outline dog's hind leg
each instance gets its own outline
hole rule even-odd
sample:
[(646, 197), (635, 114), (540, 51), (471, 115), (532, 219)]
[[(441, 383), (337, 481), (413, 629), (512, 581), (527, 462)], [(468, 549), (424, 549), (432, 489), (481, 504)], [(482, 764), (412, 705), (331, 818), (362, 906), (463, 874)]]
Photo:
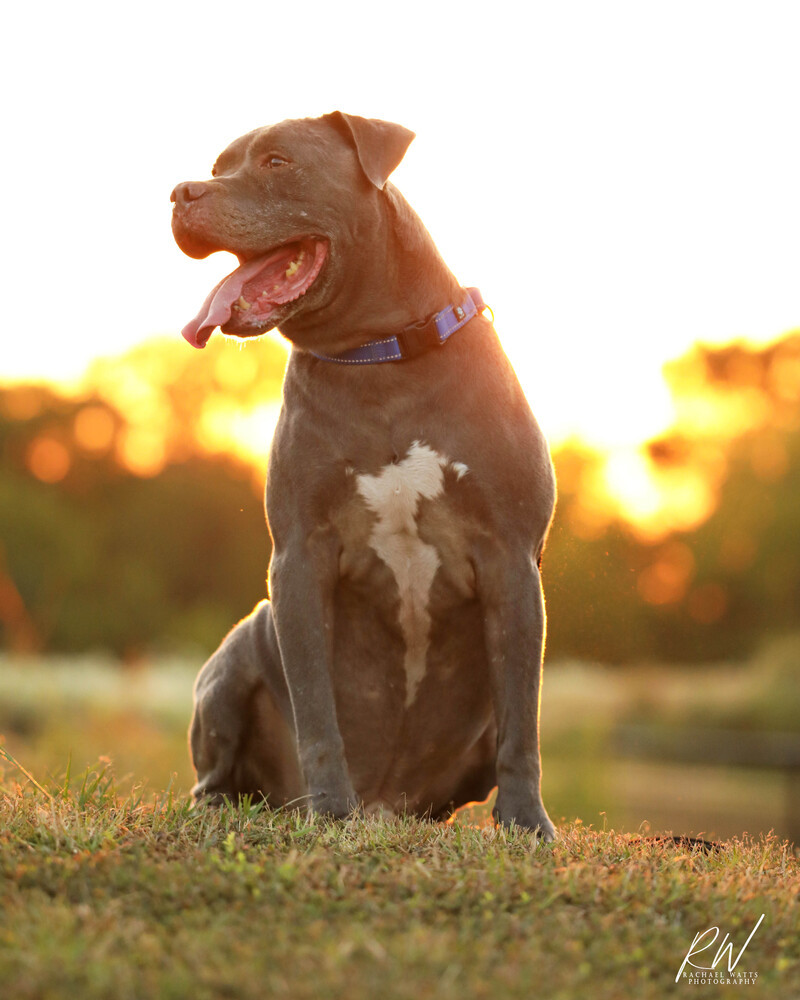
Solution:
[(305, 789), (300, 773), (288, 694), (286, 690), (269, 602), (263, 601), (232, 630), (200, 671), (194, 688), (194, 711), (189, 736), (192, 757), (198, 780), (192, 791), (196, 801), (219, 802), (225, 797), (234, 799), (243, 794), (261, 794), (273, 805), (280, 805), (303, 796)]

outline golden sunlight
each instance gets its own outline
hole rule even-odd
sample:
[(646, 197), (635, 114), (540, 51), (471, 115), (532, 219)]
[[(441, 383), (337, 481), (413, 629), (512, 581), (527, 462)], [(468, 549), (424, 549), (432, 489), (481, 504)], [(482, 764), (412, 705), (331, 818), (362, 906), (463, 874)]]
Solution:
[(118, 443), (117, 456), (120, 463), (131, 472), (139, 476), (148, 477), (156, 475), (163, 469), (167, 461), (167, 448), (164, 435), (158, 427), (139, 424), (125, 428)]
[[(170, 461), (180, 461), (195, 453), (234, 455), (253, 468), (255, 477), (263, 478), (269, 447), (279, 411), (282, 378), (287, 354), (285, 345), (273, 338), (262, 338), (259, 342), (243, 344), (217, 336), (203, 352), (193, 351), (180, 339), (155, 339), (141, 344), (122, 359), (102, 359), (91, 365), (84, 382), (83, 390), (98, 395), (118, 412), (124, 424), (118, 429), (109, 411), (101, 403), (84, 406), (74, 418), (74, 435), (77, 445), (87, 450), (103, 451), (114, 441), (117, 461), (132, 473), (143, 476), (157, 475)], [(26, 405), (23, 398), (17, 402), (21, 408)], [(42, 469), (46, 461), (40, 457)]]
[(202, 447), (209, 452), (226, 452), (234, 454), (253, 466), (259, 479), (264, 477), (267, 455), (280, 410), (280, 402), (276, 400), (257, 404), (248, 410), (237, 407), (234, 400), (218, 395), (211, 400), (200, 416), (196, 431), (198, 440)]
[(581, 343), (576, 341), (576, 356), (570, 368), (562, 367), (557, 352), (522, 346), (513, 337), (505, 346), (529, 401), (553, 446), (557, 447), (568, 439), (578, 438), (591, 447), (606, 450), (636, 446), (661, 434), (674, 423), (675, 413), (672, 398), (661, 374), (659, 361), (654, 358), (651, 366), (632, 377), (624, 394), (613, 394), (601, 388), (601, 369), (581, 355)]
[(661, 469), (655, 466), (643, 447), (627, 449), (614, 449), (606, 453), (599, 488), (605, 495), (609, 504), (623, 520), (628, 521), (644, 539), (654, 539), (676, 531), (689, 531), (700, 525), (713, 511), (716, 498), (716, 483), (706, 468), (684, 467), (677, 469)]

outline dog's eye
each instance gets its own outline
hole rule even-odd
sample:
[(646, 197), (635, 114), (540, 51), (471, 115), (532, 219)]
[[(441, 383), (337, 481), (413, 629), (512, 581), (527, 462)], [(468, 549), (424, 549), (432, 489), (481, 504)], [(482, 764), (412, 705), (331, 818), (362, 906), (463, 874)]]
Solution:
[(287, 164), (289, 162), (285, 158), (274, 154), (264, 158), (262, 161), (262, 166), (270, 169), (279, 167)]

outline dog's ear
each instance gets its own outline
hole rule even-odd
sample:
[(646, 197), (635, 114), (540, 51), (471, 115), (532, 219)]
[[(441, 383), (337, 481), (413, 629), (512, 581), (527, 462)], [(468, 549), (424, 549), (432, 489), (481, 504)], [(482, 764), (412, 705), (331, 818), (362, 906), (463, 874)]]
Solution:
[(415, 133), (397, 124), (375, 119), (368, 119), (335, 111), (322, 117), (327, 120), (351, 141), (355, 148), (362, 168), (367, 178), (379, 189), (383, 189), (388, 178), (401, 161), (409, 145), (415, 137)]

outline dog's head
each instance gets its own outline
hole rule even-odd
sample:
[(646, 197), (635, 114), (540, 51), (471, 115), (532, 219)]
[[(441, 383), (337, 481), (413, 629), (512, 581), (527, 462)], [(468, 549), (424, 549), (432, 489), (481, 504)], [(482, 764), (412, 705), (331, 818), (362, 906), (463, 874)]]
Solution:
[(183, 330), (184, 337), (196, 347), (203, 347), (217, 325), (225, 333), (243, 337), (256, 336), (307, 310), (321, 309), (337, 284), (337, 273), (353, 255), (345, 251), (362, 241), (374, 219), (374, 205), (415, 134), (400, 125), (333, 112), (318, 119), (290, 120), (246, 134), (229, 145), (215, 162), (210, 181), (180, 183), (173, 191), (173, 233), (180, 248), (191, 257), (202, 258), (221, 249), (236, 254), (241, 265), (212, 290), (197, 316)]

